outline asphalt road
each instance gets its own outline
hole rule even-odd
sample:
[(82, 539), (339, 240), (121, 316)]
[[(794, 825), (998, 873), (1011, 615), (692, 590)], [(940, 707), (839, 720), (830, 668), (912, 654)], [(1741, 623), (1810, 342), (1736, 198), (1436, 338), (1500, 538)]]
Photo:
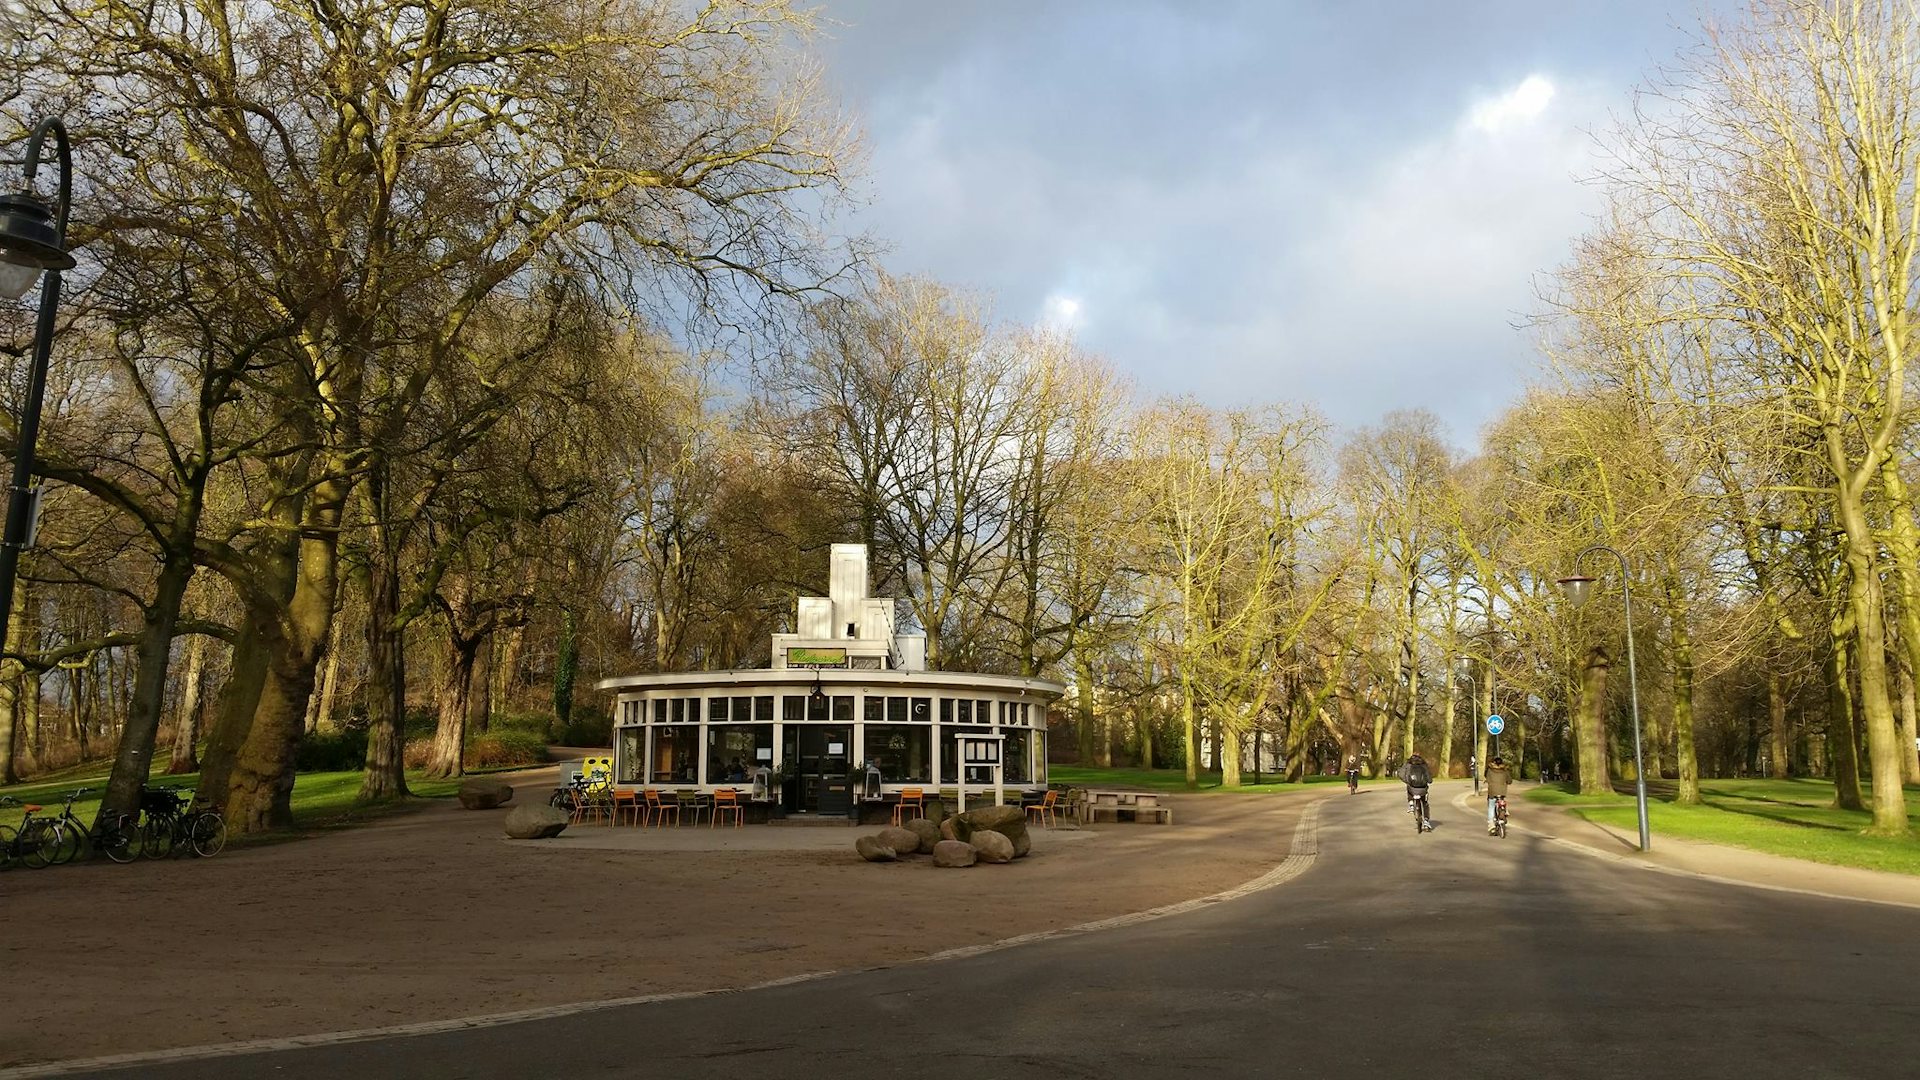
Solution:
[[(99, 1075), (177, 1078), (689, 1078), (1288, 1077), (1920, 1077), (1920, 914), (1903, 909), (1757, 890), (1632, 869), (1520, 834), (1490, 839), (1477, 819), (1450, 803), (1458, 784), (1436, 789), (1438, 831), (1419, 837), (1392, 790), (1333, 795), (1320, 817), (1318, 862), (1302, 876), (1275, 889), (1152, 922), (949, 960), (759, 990), (451, 1033), (138, 1068)], [(953, 916), (973, 919), (988, 894), (972, 888)], [(1276, 862), (1290, 838), (1276, 837)]]

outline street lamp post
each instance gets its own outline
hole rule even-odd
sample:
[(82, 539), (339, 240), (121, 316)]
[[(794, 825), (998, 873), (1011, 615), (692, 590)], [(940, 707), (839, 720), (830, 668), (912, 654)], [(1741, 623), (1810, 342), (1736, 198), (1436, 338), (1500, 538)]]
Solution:
[[(1621, 568), (1628, 658), (1630, 699), (1633, 728), (1636, 778), (1636, 800), (1639, 835), (1639, 849), (1644, 852), (1650, 850), (1650, 843), (1640, 721), (1637, 697), (1637, 677), (1632, 623), (1628, 564), (1621, 553), (1607, 545), (1594, 545), (1580, 552), (1574, 559), (1576, 567), (1586, 556), (1598, 552), (1605, 552), (1614, 556)], [(1576, 608), (1582, 606), (1590, 594), (1594, 578), (1579, 575), (1558, 579), (1569, 600)]]
[[(6, 641), (20, 553), (28, 543), (35, 501), (30, 485), (61, 282), (61, 272), (76, 265), (65, 243), (71, 188), (71, 154), (65, 126), (57, 116), (38, 120), (28, 139), (21, 192), (0, 196), (0, 294), (14, 300), (23, 297), (44, 273), (28, 375), (28, 384), (16, 433), (17, 445), (11, 480), (7, 490), (4, 532), (0, 536), (0, 650)], [(49, 134), (53, 137), (58, 169), (56, 201), (51, 207), (33, 192), (44, 143)]]
[(1494, 625), (1490, 590), (1481, 582), (1474, 581), (1471, 586), (1481, 591), (1486, 622), (1488, 690), (1488, 705), (1484, 715), (1474, 702), (1475, 730), (1472, 741), (1473, 749), (1470, 753), (1470, 771), (1473, 775), (1476, 795), (1480, 788), (1480, 773), (1487, 765), (1480, 757), (1490, 757), (1493, 749), (1497, 747), (1497, 736), (1489, 735), (1494, 742), (1485, 756), (1480, 753), (1480, 734), (1488, 716), (1496, 713), (1497, 674), (1494, 659), (1497, 632)]

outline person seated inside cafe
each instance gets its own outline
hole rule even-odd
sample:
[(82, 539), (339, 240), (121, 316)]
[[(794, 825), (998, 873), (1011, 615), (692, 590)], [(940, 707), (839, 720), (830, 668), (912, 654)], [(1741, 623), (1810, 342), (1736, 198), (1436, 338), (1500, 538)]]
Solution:
[(744, 764), (740, 758), (736, 757), (731, 760), (727, 769), (726, 780), (730, 782), (744, 782), (747, 778)]

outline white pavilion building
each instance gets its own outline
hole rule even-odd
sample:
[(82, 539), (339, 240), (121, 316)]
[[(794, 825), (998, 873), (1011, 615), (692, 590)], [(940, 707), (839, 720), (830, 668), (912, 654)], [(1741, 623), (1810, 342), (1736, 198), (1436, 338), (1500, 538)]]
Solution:
[[(831, 548), (829, 596), (799, 598), (796, 633), (773, 635), (772, 668), (637, 675), (602, 680), (597, 687), (614, 692), (614, 781), (621, 786), (691, 788), (748, 787), (763, 768), (781, 786), (786, 809), (797, 814), (848, 814), (870, 768), (878, 771), (882, 793), (922, 787), (930, 798), (961, 781), (960, 738), (970, 735), (1000, 736), (1004, 785), (1013, 790), (1046, 786), (1046, 707), (1064, 693), (1064, 685), (1036, 678), (927, 670), (925, 636), (896, 633), (893, 599), (870, 597), (866, 546), (840, 543)], [(970, 792), (992, 783), (988, 770), (972, 768), (964, 778)]]

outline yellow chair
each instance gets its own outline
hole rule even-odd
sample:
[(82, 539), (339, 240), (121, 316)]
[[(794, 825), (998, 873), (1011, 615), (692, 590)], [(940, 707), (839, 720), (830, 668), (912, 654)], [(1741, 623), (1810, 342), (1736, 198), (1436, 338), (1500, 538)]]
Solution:
[(612, 794), (612, 812), (609, 825), (618, 824), (623, 814), (632, 818), (632, 823), (638, 825), (642, 811), (641, 803), (636, 792), (631, 789), (615, 788)]
[(905, 810), (910, 806), (918, 812), (918, 816), (924, 816), (924, 794), (922, 788), (906, 788), (901, 791), (899, 799), (893, 807), (892, 818), (892, 824), (897, 827), (903, 824)]
[(662, 824), (664, 817), (670, 812), (674, 817), (677, 825), (679, 821), (679, 805), (677, 801), (668, 802), (662, 799), (658, 789), (645, 789), (642, 794), (647, 824), (657, 826)]
[(1051, 829), (1057, 822), (1058, 811), (1056, 805), (1059, 794), (1058, 790), (1049, 789), (1044, 794), (1042, 800), (1038, 803), (1028, 805), (1024, 808), (1028, 815), (1038, 815), (1044, 826)]
[(734, 789), (717, 789), (713, 794), (711, 827), (717, 826), (719, 816), (728, 813), (733, 814), (733, 823), (736, 828), (743, 825), (743, 808), (739, 800), (738, 792)]

